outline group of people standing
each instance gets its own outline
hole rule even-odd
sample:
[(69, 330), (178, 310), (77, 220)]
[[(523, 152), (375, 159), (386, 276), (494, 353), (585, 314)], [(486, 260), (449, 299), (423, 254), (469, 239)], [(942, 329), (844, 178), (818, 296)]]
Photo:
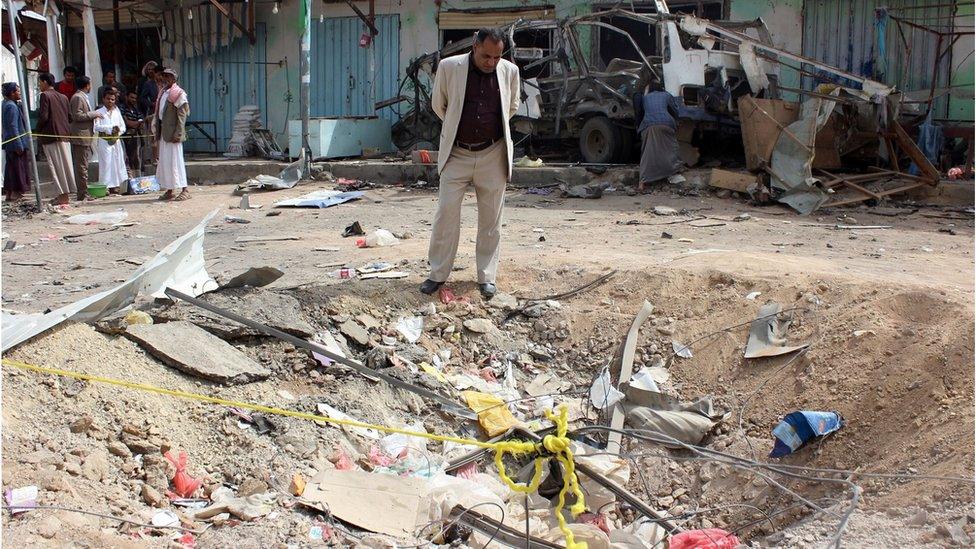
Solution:
[(39, 76), (40, 100), (36, 127), (31, 133), (20, 104), (22, 92), (18, 84), (11, 82), (2, 84), (2, 135), (5, 158), (3, 189), (7, 201), (18, 200), (30, 191), (30, 140), (32, 133), (44, 152), (58, 193), (52, 204), (68, 204), (74, 192), (78, 201), (92, 200), (88, 193), (89, 171), (93, 140), (98, 161), (99, 183), (107, 187), (109, 193), (118, 194), (122, 185), (134, 174), (141, 174), (149, 149), (156, 164), (156, 180), (163, 192), (161, 200), (184, 200), (189, 199), (182, 146), (189, 109), (186, 92), (177, 85), (177, 73), (171, 68), (163, 68), (150, 61), (143, 69), (143, 78), (137, 90), (129, 90), (117, 80), (114, 71), (106, 72), (104, 84), (97, 91), (98, 108), (93, 109), (89, 102), (92, 84), (88, 77), (78, 75), (73, 67), (65, 68), (63, 81), (57, 82), (49, 72)]

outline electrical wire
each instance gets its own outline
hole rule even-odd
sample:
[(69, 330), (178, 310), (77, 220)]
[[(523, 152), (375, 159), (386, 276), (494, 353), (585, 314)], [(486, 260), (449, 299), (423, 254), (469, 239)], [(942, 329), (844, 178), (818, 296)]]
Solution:
[[(481, 548), (486, 549), (495, 538), (500, 531), (506, 515), (505, 509), (496, 502), (482, 502), (467, 508), (450, 522), (446, 525), (435, 535), (427, 539), (431, 540), (436, 539), (444, 534), (453, 526), (458, 523), (464, 515), (476, 509), (481, 506), (490, 505), (500, 510), (501, 514), (501, 519), (496, 521), (497, 525), (495, 530), (487, 541)], [(414, 549), (431, 545), (430, 540), (429, 542), (416, 545), (395, 545), (399, 549)], [(422, 531), (432, 525), (440, 521), (433, 521), (419, 527), (415, 532), (415, 537), (419, 538), (422, 535), (416, 533), (418, 531)]]

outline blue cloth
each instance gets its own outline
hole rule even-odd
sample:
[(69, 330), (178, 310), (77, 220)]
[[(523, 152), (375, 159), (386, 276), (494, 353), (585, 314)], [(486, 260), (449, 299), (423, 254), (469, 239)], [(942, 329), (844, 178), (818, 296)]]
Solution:
[[(933, 112), (930, 110), (924, 122), (919, 126), (917, 146), (925, 156), (934, 166), (938, 166), (939, 162), (939, 157), (942, 151), (944, 144), (944, 136), (942, 127), (933, 123)], [(913, 162), (909, 168), (908, 173), (912, 175), (919, 175), (921, 172), (920, 168)]]
[(843, 426), (843, 420), (840, 415), (835, 412), (803, 411), (797, 411), (787, 415), (772, 431), (776, 439), (773, 450), (769, 453), (769, 457), (782, 457), (795, 451), (808, 441), (818, 436), (822, 436), (838, 430)]
[(664, 91), (656, 91), (646, 94), (642, 97), (643, 117), (638, 129), (639, 134), (643, 132), (647, 127), (655, 125), (664, 125), (676, 130), (676, 122), (675, 118), (681, 110), (681, 105), (676, 98), (669, 93)]
[(1, 148), (6, 151), (20, 151), (29, 149), (29, 136), (25, 135), (8, 143), (6, 141), (20, 135), (28, 132), (27, 124), (24, 118), (22, 110), (18, 103), (10, 99), (4, 99), (2, 106), (2, 140), (5, 142)]

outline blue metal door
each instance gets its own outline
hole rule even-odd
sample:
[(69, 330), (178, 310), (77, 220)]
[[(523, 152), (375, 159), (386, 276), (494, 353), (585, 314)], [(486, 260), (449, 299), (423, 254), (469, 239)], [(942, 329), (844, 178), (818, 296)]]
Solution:
[(190, 104), (189, 120), (198, 126), (188, 124), (187, 139), (183, 147), (189, 152), (213, 152), (214, 145), (207, 136), (215, 138), (217, 152), (224, 153), (231, 138), (234, 116), (242, 106), (256, 103), (262, 111), (262, 124), (267, 125), (267, 104), (265, 71), (266, 51), (266, 24), (259, 23), (255, 25), (256, 101), (252, 97), (250, 86), (250, 57), (248, 40), (242, 36), (227, 46), (219, 48), (210, 56), (198, 55), (184, 60), (180, 77), (180, 85), (186, 90)]
[[(379, 32), (370, 48), (360, 47), (360, 37), (369, 30), (358, 17), (325, 18), (321, 23), (313, 19), (311, 40), (311, 115), (319, 117), (374, 115), (370, 91), (374, 83), (370, 78), (370, 49), (373, 50), (375, 82), (375, 102), (396, 96), (399, 83), (400, 27), (398, 14), (376, 16), (375, 25)], [(389, 107), (376, 112), (379, 116), (395, 121), (399, 118)]]

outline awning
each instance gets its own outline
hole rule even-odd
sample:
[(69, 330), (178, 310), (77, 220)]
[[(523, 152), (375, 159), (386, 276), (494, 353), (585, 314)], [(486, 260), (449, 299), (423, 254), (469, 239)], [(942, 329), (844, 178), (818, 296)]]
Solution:
[(443, 11), (439, 13), (439, 29), (444, 30), (473, 29), (499, 27), (513, 22), (519, 19), (528, 20), (550, 20), (555, 19), (555, 7), (548, 6), (541, 8), (535, 8), (520, 10), (490, 10), (480, 11), (463, 10)]

